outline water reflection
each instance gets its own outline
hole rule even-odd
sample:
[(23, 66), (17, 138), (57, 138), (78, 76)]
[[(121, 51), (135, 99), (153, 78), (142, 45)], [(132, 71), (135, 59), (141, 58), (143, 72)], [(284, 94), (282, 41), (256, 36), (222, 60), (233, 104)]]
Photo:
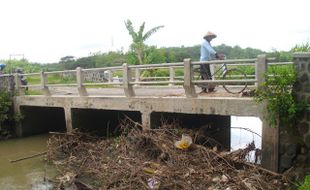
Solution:
[[(254, 140), (255, 146), (255, 147), (261, 149), (261, 145), (262, 139), (261, 137), (262, 133), (262, 122), (259, 118), (255, 117), (242, 117), (232, 116), (231, 119), (231, 149), (232, 151), (236, 150), (240, 148), (244, 148), (250, 143)], [(254, 162), (255, 160), (255, 151), (251, 151), (247, 157), (247, 161)], [(261, 161), (259, 157), (256, 163), (260, 164)]]
[[(262, 121), (257, 117), (242, 117), (232, 116), (231, 119), (231, 128), (232, 126), (231, 133), (231, 146), (232, 150), (236, 150), (237, 149), (247, 147), (245, 146), (253, 141), (255, 142), (256, 149), (257, 148), (261, 148)], [(246, 128), (250, 130), (248, 131), (241, 128)], [(251, 131), (252, 131), (255, 133), (249, 132)]]

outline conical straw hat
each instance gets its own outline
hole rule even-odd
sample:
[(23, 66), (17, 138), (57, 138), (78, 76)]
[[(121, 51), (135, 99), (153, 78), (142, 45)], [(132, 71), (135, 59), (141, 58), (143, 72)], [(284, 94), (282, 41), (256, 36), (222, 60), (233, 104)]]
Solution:
[(216, 38), (217, 36), (217, 35), (209, 31), (204, 35), (204, 39), (205, 37), (209, 37)]

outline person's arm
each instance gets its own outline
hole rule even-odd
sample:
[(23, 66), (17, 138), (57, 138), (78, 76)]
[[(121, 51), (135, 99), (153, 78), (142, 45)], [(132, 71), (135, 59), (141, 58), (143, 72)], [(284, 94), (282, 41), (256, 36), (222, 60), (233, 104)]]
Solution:
[(205, 47), (211, 55), (215, 56), (217, 59), (217, 52), (213, 49), (209, 43), (207, 43), (206, 42)]

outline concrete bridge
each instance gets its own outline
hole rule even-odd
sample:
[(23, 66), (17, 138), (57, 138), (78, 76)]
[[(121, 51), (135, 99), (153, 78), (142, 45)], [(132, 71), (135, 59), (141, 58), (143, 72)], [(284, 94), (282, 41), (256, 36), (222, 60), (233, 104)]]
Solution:
[[(279, 160), (279, 129), (269, 127), (265, 119), (265, 105), (256, 103), (252, 97), (245, 97), (238, 94), (229, 94), (220, 87), (221, 84), (231, 85), (247, 83), (247, 90), (259, 87), (264, 81), (264, 75), (269, 65), (279, 64), (284, 65), (293, 63), (272, 63), (273, 59), (269, 59), (262, 55), (254, 59), (226, 60), (202, 62), (192, 62), (188, 58), (181, 63), (173, 63), (142, 65), (130, 65), (124, 64), (120, 67), (85, 69), (78, 68), (74, 70), (23, 74), (28, 77), (36, 75), (40, 77), (40, 84), (31, 84), (24, 86), (20, 84), (19, 75), (15, 75), (16, 90), (20, 92), (20, 96), (15, 96), (15, 111), (25, 117), (17, 128), (18, 135), (27, 135), (46, 130), (56, 130), (55, 126), (61, 127), (70, 132), (74, 128), (97, 128), (105, 130), (109, 127), (117, 125), (118, 121), (125, 115), (135, 121), (140, 122), (145, 129), (155, 128), (159, 126), (162, 120), (178, 119), (189, 127), (197, 127), (207, 125), (219, 133), (213, 137), (224, 145), (226, 149), (230, 149), (230, 116), (252, 116), (259, 117), (263, 122), (262, 141), (262, 166), (278, 172)], [(224, 63), (230, 67), (243, 66), (252, 67), (256, 74), (243, 80), (237, 79), (226, 80), (215, 78), (215, 80), (206, 81), (195, 78), (194, 68), (202, 64), (220, 65)], [(53, 84), (48, 81), (50, 75), (60, 75), (64, 73), (73, 73), (76, 82), (67, 84)], [(151, 78), (154, 80), (145, 80), (141, 74), (144, 69), (166, 69), (169, 74), (165, 77)], [(100, 82), (89, 81), (85, 80), (85, 75), (89, 72), (103, 72), (108, 73), (107, 80)], [(197, 85), (205, 83), (214, 83), (218, 85), (217, 92), (208, 94), (199, 94)], [(32, 89), (38, 89), (42, 90), (42, 95), (23, 95), (25, 87)], [(183, 71), (183, 76), (175, 75), (177, 69)], [(115, 73), (121, 73), (121, 77), (114, 81)]]

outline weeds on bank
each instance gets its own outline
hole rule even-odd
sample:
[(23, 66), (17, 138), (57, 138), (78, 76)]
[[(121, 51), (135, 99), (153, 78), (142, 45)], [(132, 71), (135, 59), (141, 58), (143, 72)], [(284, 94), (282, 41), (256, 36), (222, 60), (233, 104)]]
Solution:
[(280, 68), (275, 67), (265, 74), (265, 81), (261, 87), (257, 89), (254, 97), (256, 101), (260, 103), (260, 102), (267, 101), (267, 119), (272, 126), (276, 126), (280, 123), (289, 126), (295, 123), (297, 116), (305, 109), (306, 105), (304, 102), (298, 102), (292, 93), (292, 89), (293, 85), (296, 81), (296, 73), (295, 69)]
[(309, 190), (310, 188), (310, 175), (309, 175), (305, 177), (304, 183), (300, 186), (299, 186), (298, 190)]

